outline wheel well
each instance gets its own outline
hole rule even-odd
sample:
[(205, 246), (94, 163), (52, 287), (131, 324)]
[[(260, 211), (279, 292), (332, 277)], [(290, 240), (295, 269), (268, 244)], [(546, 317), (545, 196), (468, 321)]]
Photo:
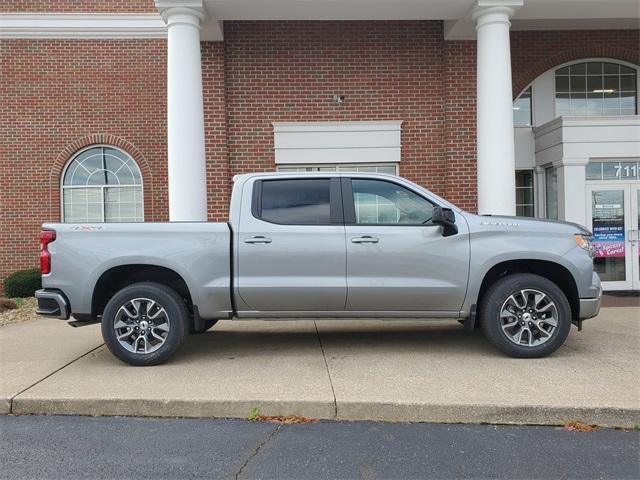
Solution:
[(141, 264), (130, 264), (111, 268), (102, 274), (95, 286), (92, 299), (92, 309), (91, 314), (94, 319), (101, 314), (110, 298), (121, 289), (132, 284), (142, 282), (152, 282), (162, 284), (175, 290), (184, 300), (191, 314), (193, 310), (193, 305), (190, 293), (186, 283), (182, 277), (174, 271), (168, 268), (158, 266)]
[(566, 296), (571, 308), (572, 318), (577, 319), (579, 315), (579, 297), (577, 287), (574, 279), (571, 273), (563, 266), (554, 262), (539, 260), (512, 260), (497, 264), (490, 269), (486, 274), (482, 282), (479, 293), (477, 305), (480, 305), (485, 294), (489, 287), (499, 279), (507, 275), (518, 273), (529, 273), (541, 276), (555, 283), (563, 292)]

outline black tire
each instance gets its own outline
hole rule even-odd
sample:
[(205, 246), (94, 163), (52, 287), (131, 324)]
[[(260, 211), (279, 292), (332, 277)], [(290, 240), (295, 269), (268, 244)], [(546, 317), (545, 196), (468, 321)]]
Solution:
[[(571, 311), (569, 303), (564, 293), (555, 283), (541, 276), (530, 274), (512, 274), (498, 280), (487, 291), (480, 306), (480, 321), (485, 336), (491, 343), (504, 353), (510, 356), (518, 358), (535, 358), (544, 357), (554, 352), (565, 342), (571, 327)], [(515, 332), (514, 336), (518, 335), (518, 330), (522, 328), (522, 318), (516, 316), (523, 313), (520, 309), (512, 319), (502, 319), (499, 312), (509, 297), (515, 294), (518, 299), (523, 299), (517, 303), (524, 305), (524, 297), (518, 293), (527, 289), (535, 290), (544, 294), (554, 303), (557, 313), (557, 324), (543, 343), (536, 345), (516, 344), (520, 338), (510, 339), (507, 332)], [(543, 337), (535, 325), (535, 320), (541, 321), (536, 317), (526, 317), (534, 322), (534, 332), (529, 331), (521, 335), (523, 342), (528, 342), (531, 335), (532, 343)], [(518, 324), (511, 329), (503, 330), (502, 325), (517, 320)], [(549, 325), (542, 322), (543, 328), (552, 329)], [(528, 296), (535, 302), (535, 295)]]
[[(184, 301), (175, 291), (163, 285), (150, 282), (144, 282), (127, 286), (115, 294), (109, 301), (104, 310), (101, 323), (102, 335), (106, 345), (112, 354), (125, 363), (135, 366), (147, 366), (160, 364), (168, 359), (178, 348), (184, 340), (188, 330), (189, 316)], [(116, 315), (121, 316), (120, 309), (132, 300), (139, 298), (151, 300), (164, 309), (166, 315), (162, 315), (169, 327), (169, 332), (157, 331), (160, 336), (166, 335), (155, 351), (149, 353), (128, 351), (118, 340), (115, 327), (117, 320)], [(136, 350), (141, 349), (148, 344), (145, 339), (141, 339), (140, 345), (136, 342)], [(144, 313), (138, 315), (138, 320), (147, 316), (140, 316), (148, 313), (145, 307)], [(155, 341), (150, 335), (151, 340)]]
[(192, 322), (191, 324), (189, 332), (191, 334), (200, 334), (205, 332), (212, 328), (218, 321), (218, 319), (210, 319), (208, 320), (203, 320), (204, 326), (203, 330), (201, 331), (195, 331)]

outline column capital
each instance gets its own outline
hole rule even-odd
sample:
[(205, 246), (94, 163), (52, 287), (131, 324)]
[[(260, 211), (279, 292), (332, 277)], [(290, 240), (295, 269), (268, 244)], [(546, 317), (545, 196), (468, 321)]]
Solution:
[(202, 0), (156, 0), (155, 5), (168, 27), (178, 24), (183, 24), (192, 25), (199, 28), (209, 17)]
[(517, 9), (523, 6), (523, 0), (476, 0), (471, 13), (471, 17), (475, 23), (477, 29), (484, 25), (494, 23), (505, 23), (510, 25), (509, 21)]

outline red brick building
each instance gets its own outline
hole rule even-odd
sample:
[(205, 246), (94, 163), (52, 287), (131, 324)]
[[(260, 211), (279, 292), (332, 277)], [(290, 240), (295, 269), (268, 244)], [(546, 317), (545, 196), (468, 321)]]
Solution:
[[(46, 222), (225, 220), (232, 176), (244, 172), (301, 169), (374, 169), (398, 174), (427, 187), (471, 212), (533, 215), (571, 220), (593, 227), (622, 225), (622, 254), (603, 254), (598, 267), (611, 288), (640, 289), (637, 246), (640, 176), (640, 120), (638, 116), (639, 14), (636, 1), (584, 2), (583, 9), (568, 0), (478, 0), (422, 1), (236, 0), (36, 1), (6, 0), (0, 6), (0, 281), (13, 271), (37, 265), (39, 224)], [(599, 215), (601, 205), (609, 206), (605, 217)]]

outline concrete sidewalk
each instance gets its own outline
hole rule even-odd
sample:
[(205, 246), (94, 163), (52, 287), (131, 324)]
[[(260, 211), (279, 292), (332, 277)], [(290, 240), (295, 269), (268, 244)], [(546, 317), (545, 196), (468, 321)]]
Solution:
[(604, 308), (598, 318), (587, 321), (582, 333), (573, 328), (566, 345), (549, 358), (533, 360), (509, 359), (491, 346), (478, 331), (468, 335), (456, 321), (347, 321), (337, 320), (282, 322), (244, 321), (224, 321), (205, 334), (190, 336), (178, 354), (168, 364), (144, 368), (129, 367), (116, 360), (101, 344), (98, 325), (73, 329), (56, 320), (40, 320), (0, 328), (1, 383), (0, 394), (4, 411), (19, 414), (55, 414), (206, 417), (247, 417), (255, 406), (265, 415), (297, 415), (320, 418), (486, 423), (559, 424), (575, 420), (607, 426), (634, 426), (640, 424), (640, 311), (636, 308)]

